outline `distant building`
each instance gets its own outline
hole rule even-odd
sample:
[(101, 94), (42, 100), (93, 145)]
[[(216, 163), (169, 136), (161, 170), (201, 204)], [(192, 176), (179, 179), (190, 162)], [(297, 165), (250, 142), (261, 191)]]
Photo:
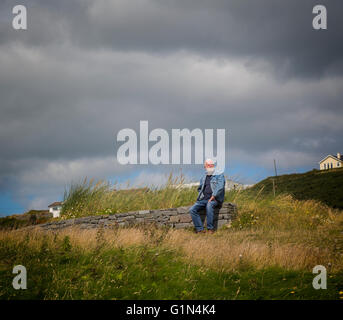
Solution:
[(60, 216), (60, 215), (62, 207), (62, 202), (55, 202), (53, 203), (48, 206), (49, 210), (49, 212), (53, 214), (53, 218), (61, 217)]
[[(250, 187), (253, 185), (247, 184), (243, 184), (232, 180), (226, 179), (225, 189), (228, 191), (233, 190), (242, 190)], [(186, 188), (197, 187), (199, 186), (199, 182), (194, 182), (190, 183), (186, 183), (175, 185), (173, 185), (173, 187), (178, 188)]]
[(337, 153), (337, 156), (329, 155), (327, 156), (319, 162), (320, 168), (320, 170), (324, 170), (343, 167), (343, 160), (340, 153)]

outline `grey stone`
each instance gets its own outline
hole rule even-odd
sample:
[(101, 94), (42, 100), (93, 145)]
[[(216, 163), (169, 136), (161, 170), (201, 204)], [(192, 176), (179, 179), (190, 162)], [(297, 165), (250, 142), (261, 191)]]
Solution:
[(227, 208), (221, 208), (217, 211), (220, 213), (225, 214), (231, 211)]
[(169, 220), (170, 222), (175, 223), (179, 222), (180, 218), (180, 216), (171, 216)]
[(156, 210), (155, 209), (153, 213), (152, 211), (152, 216), (155, 218), (157, 218), (161, 216), (162, 215), (160, 211)]
[(179, 216), (180, 218), (180, 220), (178, 220), (182, 223), (185, 223), (193, 221), (192, 220), (192, 219), (190, 215), (191, 214), (183, 214)]
[(190, 213), (189, 212), (189, 208), (190, 210), (191, 206), (183, 206), (185, 207), (181, 207), (177, 208), (177, 212), (180, 214)]
[(99, 216), (90, 216), (89, 218), (92, 220), (99, 220), (103, 217), (101, 216), (97, 215)]
[(150, 212), (150, 210), (141, 210), (137, 212), (140, 214), (149, 214)]
[(177, 210), (173, 211), (171, 211), (167, 214), (170, 216), (174, 216), (179, 214), (178, 213)]
[(169, 210), (167, 211), (163, 211), (161, 212), (163, 216), (167, 216), (176, 215), (177, 213), (176, 209), (175, 211), (171, 211)]
[(160, 217), (156, 220), (159, 222), (164, 222), (169, 221), (169, 217)]
[(124, 217), (123, 218), (124, 221), (129, 220), (135, 219), (135, 216), (131, 215)]
[(189, 223), (176, 223), (175, 225), (175, 229), (178, 229), (190, 227), (192, 225)]
[[(189, 213), (190, 206), (184, 206), (184, 207), (164, 209), (160, 210), (151, 210), (131, 211), (126, 213), (122, 213), (107, 215), (90, 216), (73, 219), (62, 220), (48, 223), (36, 226), (47, 231), (56, 231), (76, 225), (83, 229), (91, 229), (103, 226), (110, 227), (115, 225), (124, 226), (134, 225), (138, 223), (147, 224), (154, 224), (159, 226), (174, 227), (177, 229), (185, 228), (193, 226), (190, 214)], [(221, 209), (215, 209), (214, 222), (216, 227), (219, 228), (235, 219), (237, 215), (237, 208), (235, 204), (229, 203), (224, 203)], [(199, 211), (199, 214), (204, 224), (206, 227), (206, 210)]]
[(219, 214), (219, 219), (229, 219), (230, 218), (230, 214)]
[(116, 215), (118, 218), (125, 217), (129, 214), (125, 213), (117, 213)]
[(228, 224), (228, 220), (224, 219), (220, 220), (218, 220), (217, 225), (217, 227), (218, 229), (227, 224)]
[(105, 226), (115, 225), (116, 223), (116, 221), (112, 220), (108, 220), (104, 223), (104, 227)]

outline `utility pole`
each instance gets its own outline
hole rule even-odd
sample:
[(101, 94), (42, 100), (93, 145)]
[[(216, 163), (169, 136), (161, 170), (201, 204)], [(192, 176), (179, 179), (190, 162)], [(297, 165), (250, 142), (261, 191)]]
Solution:
[(275, 198), (276, 193), (275, 192), (276, 184), (275, 182), (277, 175), (276, 162), (274, 158), (273, 161), (274, 159), (274, 164), (275, 178), (272, 178), (273, 188), (273, 192)]

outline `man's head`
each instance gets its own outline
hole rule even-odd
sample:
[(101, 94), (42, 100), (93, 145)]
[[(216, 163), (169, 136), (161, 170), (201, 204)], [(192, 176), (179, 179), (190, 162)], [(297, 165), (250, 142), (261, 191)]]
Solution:
[(207, 175), (212, 175), (214, 172), (214, 161), (211, 159), (206, 159), (204, 165), (204, 167), (207, 173)]

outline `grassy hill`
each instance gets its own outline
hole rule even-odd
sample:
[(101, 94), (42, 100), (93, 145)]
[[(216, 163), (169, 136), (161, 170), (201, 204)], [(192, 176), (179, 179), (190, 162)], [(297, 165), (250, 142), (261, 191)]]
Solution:
[(0, 218), (0, 230), (3, 229), (16, 229), (22, 227), (48, 222), (52, 217), (52, 214), (47, 210), (31, 210), (27, 212), (22, 214), (16, 214)]
[[(125, 228), (115, 227), (109, 229), (85, 230), (77, 227), (67, 230), (43, 232), (37, 229), (0, 230), (0, 299), (188, 299), (307, 299), (328, 299), (343, 300), (343, 211), (327, 206), (323, 202), (314, 200), (298, 200), (287, 194), (273, 196), (271, 186), (261, 189), (261, 185), (251, 190), (233, 190), (226, 193), (225, 199), (237, 204), (238, 216), (230, 225), (224, 226), (214, 234), (196, 234), (190, 229), (159, 228), (152, 225), (139, 225)], [(62, 218), (131, 211), (144, 209), (176, 207), (193, 203), (197, 195), (196, 188), (173, 188), (167, 185), (158, 189), (148, 190), (139, 189), (117, 190), (105, 183), (86, 183), (72, 186), (66, 193)], [(332, 171), (283, 176), (277, 179), (287, 181), (291, 176), (301, 177), (290, 190), (298, 190), (305, 180), (322, 179), (320, 186), (332, 180)], [(12, 285), (13, 277), (13, 265), (23, 264), (29, 271), (27, 290), (15, 290)], [(314, 275), (312, 271), (317, 264), (327, 267), (327, 290), (315, 290), (312, 285)]]
[(276, 185), (276, 194), (285, 193), (292, 194), (297, 200), (306, 200), (313, 199), (318, 200), (334, 208), (338, 208), (343, 209), (343, 168), (339, 169), (323, 170), (315, 170), (300, 174), (288, 174), (275, 177), (269, 177), (261, 181), (252, 187), (248, 192), (260, 192), (260, 194), (264, 196), (273, 193), (273, 178)]
[[(162, 228), (146, 225), (122, 228), (90, 230), (74, 229), (57, 232), (44, 232), (29, 230), (0, 231), (0, 299), (165, 299), (219, 299), (322, 299), (343, 300), (343, 216), (343, 212), (313, 200), (299, 201), (288, 195), (260, 198), (237, 192), (234, 199), (239, 208), (239, 216), (231, 225), (221, 229), (214, 234), (194, 234), (191, 230)], [(13, 265), (23, 264), (29, 271), (27, 290), (15, 290), (12, 285), (13, 277)], [(312, 285), (314, 275), (312, 271), (317, 264), (327, 267), (327, 290), (315, 290)]]

